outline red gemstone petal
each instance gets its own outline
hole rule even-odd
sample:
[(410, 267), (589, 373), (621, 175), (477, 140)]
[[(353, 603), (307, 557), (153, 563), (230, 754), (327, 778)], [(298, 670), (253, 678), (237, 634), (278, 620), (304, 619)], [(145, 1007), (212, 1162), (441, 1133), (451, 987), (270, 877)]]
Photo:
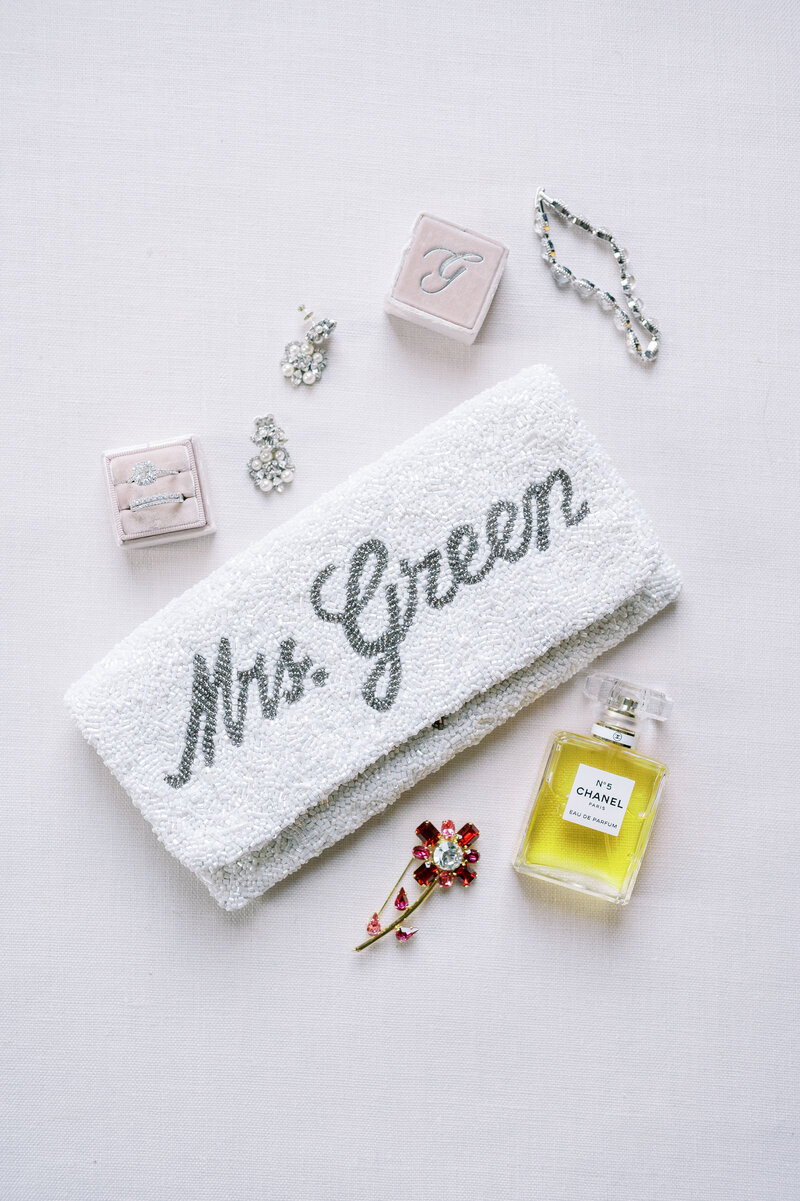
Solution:
[(441, 837), (448, 839), (452, 839), (455, 834), (455, 827), (453, 822), (449, 820), (445, 820), (442, 824), (441, 829)]
[(464, 887), (467, 887), (476, 877), (477, 873), (466, 866), (463, 863), (457, 870), (455, 874), (459, 877)]
[(405, 942), (409, 940), (417, 931), (418, 929), (400, 926), (395, 929), (395, 936), (398, 941)]
[(439, 830), (429, 821), (424, 821), (421, 825), (416, 828), (416, 833), (421, 842), (431, 846), (439, 840)]
[(421, 886), (426, 887), (435, 880), (438, 874), (438, 868), (432, 864), (421, 864), (414, 872), (414, 877)]
[(470, 863), (474, 863), (478, 861), (480, 857), (480, 855), (478, 851), (474, 849), (467, 851), (466, 857), (466, 861)]
[(400, 911), (403, 911), (408, 908), (408, 898), (404, 888), (401, 888), (395, 899), (394, 904), (395, 908)]
[(438, 882), (442, 888), (448, 888), (452, 886), (453, 882), (453, 873), (446, 871), (440, 871)]
[(428, 859), (430, 853), (427, 847), (418, 845), (413, 848), (412, 853), (413, 857), (417, 859), (426, 860)]
[(367, 926), (367, 931), (368, 935), (373, 936), (379, 934), (381, 931), (381, 926), (377, 913), (375, 913)]
[(466, 823), (458, 832), (457, 839), (464, 846), (469, 846), (479, 835), (479, 830), (473, 823)]

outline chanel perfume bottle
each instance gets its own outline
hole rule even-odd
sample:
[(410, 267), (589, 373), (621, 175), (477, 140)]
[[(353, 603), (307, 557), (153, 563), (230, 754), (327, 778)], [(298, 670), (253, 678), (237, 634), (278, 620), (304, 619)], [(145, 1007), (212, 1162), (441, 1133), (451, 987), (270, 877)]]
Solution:
[(664, 693), (595, 673), (586, 679), (584, 692), (599, 708), (589, 736), (563, 731), (555, 732), (547, 750), (542, 776), (521, 836), (514, 865), (518, 872), (547, 880), (623, 905), (629, 901), (650, 835), (651, 827), (668, 772), (665, 765), (636, 753), (638, 723), (643, 717), (666, 721), (673, 703)]

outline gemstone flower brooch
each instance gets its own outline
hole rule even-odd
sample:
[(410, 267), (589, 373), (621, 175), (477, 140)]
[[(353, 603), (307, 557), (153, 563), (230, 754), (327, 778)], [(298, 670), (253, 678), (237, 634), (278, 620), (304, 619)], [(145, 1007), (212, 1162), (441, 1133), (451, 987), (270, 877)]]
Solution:
[[(368, 938), (353, 949), (360, 952), (392, 932), (398, 942), (408, 942), (417, 932), (417, 928), (403, 924), (437, 888), (449, 889), (457, 881), (466, 888), (475, 880), (477, 872), (474, 866), (479, 858), (479, 853), (472, 845), (480, 835), (476, 825), (468, 822), (456, 832), (453, 821), (446, 820), (438, 830), (430, 821), (425, 821), (415, 830), (419, 843), (413, 847), (412, 856), (381, 907), (372, 917), (367, 925)], [(411, 903), (403, 886), (394, 898), (394, 907), (400, 914), (385, 926), (381, 926), (380, 918), (409, 869), (417, 860), (418, 864), (413, 874), (423, 891)]]

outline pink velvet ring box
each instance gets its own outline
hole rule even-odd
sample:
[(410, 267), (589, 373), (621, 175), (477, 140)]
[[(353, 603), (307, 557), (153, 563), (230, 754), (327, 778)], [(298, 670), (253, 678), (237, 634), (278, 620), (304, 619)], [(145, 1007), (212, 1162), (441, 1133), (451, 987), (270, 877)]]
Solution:
[(416, 221), (385, 304), (386, 311), (408, 321), (437, 331), (449, 337), (468, 344), (474, 342), (486, 316), (501, 278), (508, 255), (508, 248), (497, 240), (428, 214), (421, 214)]
[(151, 546), (180, 539), (201, 537), (214, 532), (215, 527), (211, 518), (200, 452), (195, 438), (186, 437), (129, 449), (106, 452), (103, 457), (105, 475), (117, 544), (134, 547)]

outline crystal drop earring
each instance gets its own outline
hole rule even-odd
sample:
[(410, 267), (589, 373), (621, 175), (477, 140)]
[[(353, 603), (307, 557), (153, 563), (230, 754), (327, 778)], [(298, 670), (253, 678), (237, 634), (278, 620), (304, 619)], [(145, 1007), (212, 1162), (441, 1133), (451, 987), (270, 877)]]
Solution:
[[(302, 341), (295, 340), (286, 345), (283, 359), (280, 364), (282, 375), (295, 387), (302, 385), (313, 386), (320, 378), (327, 365), (327, 353), (322, 348), (322, 344), (327, 342), (337, 323), (328, 319), (319, 319), (305, 330)], [(314, 313), (306, 310), (305, 305), (300, 305), (297, 310), (301, 313), (304, 324), (313, 321)]]
[(250, 440), (256, 445), (258, 453), (248, 461), (248, 472), (255, 487), (266, 494), (272, 491), (283, 492), (283, 487), (294, 478), (294, 466), (285, 444), (287, 440), (283, 430), (276, 425), (273, 414), (255, 419), (255, 428)]

